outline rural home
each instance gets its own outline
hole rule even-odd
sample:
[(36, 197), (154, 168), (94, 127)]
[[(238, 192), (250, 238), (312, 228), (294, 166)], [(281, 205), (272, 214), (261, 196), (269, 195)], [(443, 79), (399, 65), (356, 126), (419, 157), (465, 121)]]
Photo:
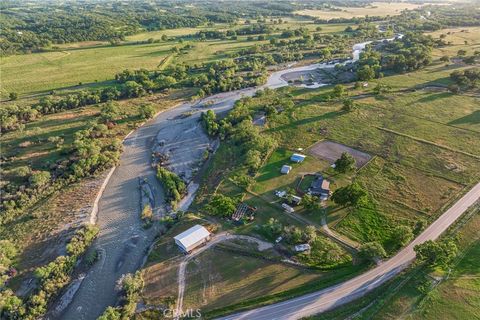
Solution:
[(297, 163), (303, 162), (306, 157), (305, 155), (301, 155), (301, 154), (294, 153), (291, 157), (290, 160)]
[(320, 200), (327, 200), (330, 194), (330, 183), (328, 180), (324, 179), (322, 175), (317, 175), (316, 179), (312, 182), (310, 188), (308, 189), (309, 193), (320, 198)]
[(283, 165), (281, 169), (281, 173), (284, 174), (288, 174), (292, 168), (292, 167), (287, 165)]
[(209, 240), (211, 235), (209, 231), (204, 227), (200, 225), (196, 225), (174, 237), (175, 242), (180, 248), (184, 252), (188, 253), (197, 247), (204, 244)]

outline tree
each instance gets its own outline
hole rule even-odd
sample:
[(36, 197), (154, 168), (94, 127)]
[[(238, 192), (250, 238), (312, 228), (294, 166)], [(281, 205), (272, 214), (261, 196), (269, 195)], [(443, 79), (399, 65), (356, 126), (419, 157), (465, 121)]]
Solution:
[(376, 75), (375, 69), (372, 67), (368, 65), (362, 65), (357, 71), (357, 76), (358, 80), (366, 81), (374, 79)]
[(462, 50), (458, 50), (457, 55), (460, 56), (465, 56), (467, 52), (465, 51), (467, 50), (460, 49)]
[(341, 173), (344, 173), (349, 172), (355, 170), (356, 166), (356, 161), (354, 157), (350, 154), (347, 152), (343, 152), (340, 158), (335, 161), (335, 170)]
[(262, 162), (261, 152), (257, 150), (253, 149), (251, 149), (247, 151), (246, 158), (245, 162), (251, 171), (253, 171), (257, 170), (260, 166)]
[(0, 290), (0, 314), (7, 319), (17, 320), (25, 319), (25, 314), (26, 312), (25, 307), (21, 299), (16, 296), (10, 288), (5, 290)]
[(109, 306), (104, 312), (97, 320), (120, 320), (121, 318), (121, 313), (119, 309)]
[(370, 242), (363, 244), (360, 248), (359, 254), (364, 258), (372, 260), (385, 257), (386, 255), (385, 249), (383, 247), (380, 243), (373, 241), (375, 242)]
[(42, 188), (44, 187), (50, 182), (51, 176), (50, 172), (46, 171), (39, 171), (34, 173), (30, 176), (29, 181), (32, 187), (37, 188)]
[(101, 120), (105, 123), (113, 122), (117, 120), (120, 116), (120, 111), (118, 106), (116, 103), (109, 101), (102, 106), (100, 110), (100, 116)]
[(440, 59), (440, 61), (445, 62), (449, 62), (450, 60), (450, 58), (446, 55), (442, 56)]
[(345, 99), (344, 98), (342, 105), (342, 110), (346, 112), (350, 112), (354, 110), (356, 106), (353, 100), (349, 98)]
[(444, 269), (448, 268), (454, 257), (456, 256), (458, 249), (456, 245), (452, 240), (448, 240), (436, 241), (429, 240), (425, 242), (414, 247), (418, 260), (423, 263), (429, 268), (434, 269), (432, 268), (439, 267)]
[(141, 118), (145, 119), (149, 119), (153, 117), (155, 113), (155, 108), (150, 104), (142, 104), (139, 109), (139, 114)]
[(261, 226), (260, 228), (262, 229), (265, 236), (273, 240), (281, 234), (283, 229), (283, 225), (276, 219), (272, 218), (270, 218), (267, 223)]
[(343, 206), (350, 206), (357, 207), (364, 203), (367, 199), (367, 192), (357, 183), (355, 182), (347, 186), (336, 189), (332, 196), (332, 200), (337, 204)]
[(394, 228), (394, 229), (391, 236), (392, 240), (400, 246), (402, 247), (408, 244), (414, 237), (414, 235), (412, 229), (408, 226), (398, 226)]
[(319, 198), (315, 196), (308, 194), (306, 194), (302, 199), (302, 203), (305, 209), (312, 211), (320, 208), (320, 205)]
[(9, 95), (9, 99), (13, 101), (18, 99), (18, 94), (15, 92), (10, 92)]
[(233, 198), (220, 194), (215, 194), (212, 198), (208, 205), (206, 206), (209, 211), (214, 215), (224, 217), (228, 217), (232, 215), (236, 209), (237, 201)]
[(317, 231), (315, 227), (315, 226), (310, 225), (306, 227), (303, 236), (303, 240), (306, 242), (310, 243), (314, 242), (317, 237)]
[(391, 91), (391, 87), (387, 85), (379, 83), (378, 83), (374, 89), (373, 90), (374, 94), (378, 95), (387, 93)]
[(340, 98), (346, 95), (347, 94), (344, 86), (339, 84), (335, 86), (333, 90), (333, 96), (336, 97)]

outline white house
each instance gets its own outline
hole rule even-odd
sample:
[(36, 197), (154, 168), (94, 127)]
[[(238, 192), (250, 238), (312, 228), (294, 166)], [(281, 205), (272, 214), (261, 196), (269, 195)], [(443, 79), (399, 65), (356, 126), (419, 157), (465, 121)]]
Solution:
[(200, 225), (196, 225), (174, 237), (175, 243), (179, 246), (181, 250), (187, 253), (191, 251), (197, 247), (206, 243), (210, 238), (210, 232), (204, 227)]

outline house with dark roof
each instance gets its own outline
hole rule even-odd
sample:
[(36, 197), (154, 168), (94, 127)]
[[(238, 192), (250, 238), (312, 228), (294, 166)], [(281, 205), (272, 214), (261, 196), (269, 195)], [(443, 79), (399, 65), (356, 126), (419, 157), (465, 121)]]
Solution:
[(315, 179), (311, 184), (310, 189), (309, 187), (308, 191), (311, 195), (318, 196), (322, 201), (327, 200), (330, 195), (330, 182), (321, 175), (317, 175)]

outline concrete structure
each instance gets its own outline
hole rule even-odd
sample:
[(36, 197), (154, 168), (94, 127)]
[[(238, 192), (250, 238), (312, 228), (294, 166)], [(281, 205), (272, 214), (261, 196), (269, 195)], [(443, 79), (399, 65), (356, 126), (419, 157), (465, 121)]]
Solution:
[(204, 227), (200, 225), (196, 225), (174, 237), (175, 243), (179, 246), (181, 250), (187, 253), (191, 251), (197, 247), (206, 243), (210, 238), (210, 232)]
[(281, 169), (281, 173), (284, 174), (288, 174), (292, 168), (292, 167), (287, 165), (283, 165)]
[(291, 156), (290, 160), (297, 163), (303, 162), (306, 157), (305, 155), (295, 153)]
[(318, 175), (314, 181), (312, 182), (310, 187), (308, 190), (309, 193), (320, 198), (320, 200), (327, 200), (330, 194), (330, 182), (327, 180), (322, 177), (324, 176)]

